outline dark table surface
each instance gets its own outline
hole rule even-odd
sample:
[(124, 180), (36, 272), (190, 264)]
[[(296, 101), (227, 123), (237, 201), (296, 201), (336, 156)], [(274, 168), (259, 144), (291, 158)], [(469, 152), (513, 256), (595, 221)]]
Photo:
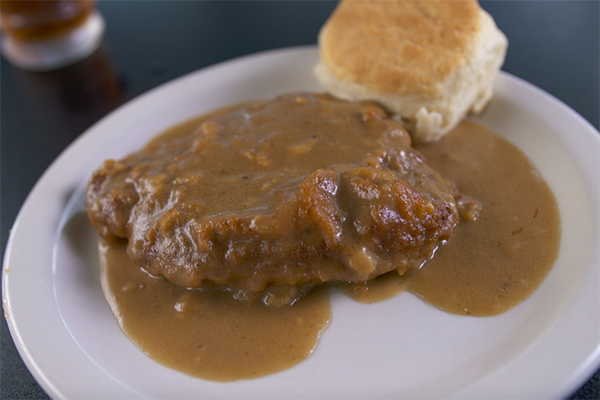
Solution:
[[(1, 61), (1, 149), (1, 251), (5, 248), (10, 229), (25, 198), (43, 172), (64, 148), (96, 121), (118, 106), (152, 88), (191, 71), (243, 55), (271, 49), (315, 43), (320, 28), (337, 3), (326, 1), (302, 2), (114, 1), (100, 1), (98, 7), (106, 20), (107, 28), (101, 48), (87, 60), (61, 70), (43, 73), (30, 73), (13, 68), (3, 57)], [(600, 3), (596, 1), (531, 1), (485, 2), (481, 5), (490, 12), (509, 39), (510, 46), (503, 69), (540, 87), (564, 102), (580, 114), (598, 129), (600, 102), (599, 27)], [(6, 324), (2, 318), (1, 335), (1, 398), (6, 399), (48, 398), (29, 373), (16, 350)], [(572, 399), (599, 399), (599, 375), (597, 371), (582, 388), (571, 395)]]

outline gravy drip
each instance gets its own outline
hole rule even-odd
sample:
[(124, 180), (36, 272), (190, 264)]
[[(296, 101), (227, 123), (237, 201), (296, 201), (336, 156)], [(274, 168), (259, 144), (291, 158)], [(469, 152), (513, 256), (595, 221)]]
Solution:
[[(439, 248), (434, 258), (423, 267), (402, 277), (393, 272), (365, 284), (352, 284), (344, 287), (351, 298), (366, 303), (381, 301), (408, 290), (431, 304), (447, 312), (465, 315), (486, 316), (502, 313), (527, 298), (540, 284), (549, 271), (557, 255), (560, 235), (559, 215), (553, 195), (523, 154), (501, 137), (473, 122), (465, 122), (440, 141), (420, 148), (431, 166), (457, 185), (459, 191), (477, 198), (483, 205), (477, 221), (460, 223), (450, 241)], [(292, 306), (266, 307), (258, 302), (233, 300), (231, 294), (216, 290), (192, 290), (177, 286), (163, 278), (153, 277), (131, 262), (125, 251), (125, 245), (102, 243), (101, 247), (102, 281), (106, 296), (126, 335), (151, 358), (165, 365), (193, 376), (216, 381), (227, 381), (259, 377), (289, 368), (308, 357), (314, 350), (321, 334), (329, 323), (332, 314), (325, 291), (311, 291)], [(184, 124), (180, 129), (189, 129), (192, 125)]]
[(491, 131), (473, 122), (465, 121), (438, 142), (418, 148), (425, 156), (429, 165), (455, 184), (460, 192), (469, 194), (481, 202), (482, 208), (477, 221), (459, 224), (450, 240), (438, 249), (435, 256), (420, 269), (403, 275), (388, 274), (368, 283), (347, 285), (347, 293), (357, 301), (371, 303), (390, 298), (403, 291), (412, 292), (427, 302), (447, 312), (464, 315), (489, 316), (505, 312), (530, 296), (538, 287), (549, 272), (558, 253), (560, 237), (560, 222), (558, 210), (553, 194), (526, 157), (514, 146)]

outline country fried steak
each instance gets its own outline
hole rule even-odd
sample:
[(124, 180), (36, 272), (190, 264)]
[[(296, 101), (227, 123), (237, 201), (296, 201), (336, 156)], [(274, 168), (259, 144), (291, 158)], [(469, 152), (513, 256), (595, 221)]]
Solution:
[[(255, 102), (216, 112), (188, 124), (192, 128), (164, 133), (136, 152), (119, 161), (107, 160), (94, 172), (87, 189), (88, 216), (104, 240), (128, 239), (127, 251), (132, 260), (153, 275), (162, 276), (179, 285), (191, 288), (219, 285), (230, 289), (239, 297), (277, 293), (296, 293), (297, 289), (327, 282), (363, 282), (393, 270), (401, 274), (419, 267), (431, 257), (439, 243), (450, 238), (459, 217), (452, 187), (427, 165), (422, 155), (411, 147), (410, 136), (380, 106), (371, 102), (350, 103), (322, 94), (292, 93), (268, 102)], [(294, 301), (292, 295), (283, 302)]]

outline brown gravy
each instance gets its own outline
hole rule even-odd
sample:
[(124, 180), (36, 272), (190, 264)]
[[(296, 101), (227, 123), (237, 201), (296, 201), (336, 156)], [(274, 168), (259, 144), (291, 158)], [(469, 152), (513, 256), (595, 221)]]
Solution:
[[(552, 193), (522, 153), (499, 136), (473, 122), (465, 122), (439, 142), (419, 148), (426, 157), (429, 164), (446, 178), (455, 182), (459, 190), (478, 199), (483, 205), (479, 218), (475, 222), (460, 223), (452, 237), (425, 266), (402, 277), (395, 273), (385, 275), (367, 284), (354, 284), (344, 287), (351, 297), (362, 302), (377, 302), (408, 290), (444, 311), (465, 315), (488, 316), (505, 312), (528, 297), (541, 283), (551, 268), (558, 251), (560, 228), (558, 210)], [(154, 278), (130, 262), (122, 245), (101, 245), (103, 287), (123, 330), (141, 349), (158, 362), (193, 376), (218, 381), (228, 381), (258, 377), (291, 367), (311, 355), (331, 317), (328, 299), (323, 290), (310, 293), (290, 307), (269, 308), (257, 303), (231, 300), (231, 296), (218, 291), (191, 290), (176, 286), (162, 278)], [(178, 129), (190, 129), (194, 123), (181, 125)]]

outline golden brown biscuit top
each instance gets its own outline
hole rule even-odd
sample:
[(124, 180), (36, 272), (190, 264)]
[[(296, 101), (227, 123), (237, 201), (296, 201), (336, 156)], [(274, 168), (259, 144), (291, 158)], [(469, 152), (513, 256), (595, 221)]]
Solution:
[(358, 83), (378, 91), (402, 95), (413, 94), (435, 94), (439, 89), (439, 84), (465, 63), (465, 55), (470, 52), (480, 27), (480, 7), (476, 0), (407, 1), (403, 0), (364, 1), (360, 0), (346, 0), (339, 3), (320, 33), (320, 48), (322, 61), (338, 79)]

